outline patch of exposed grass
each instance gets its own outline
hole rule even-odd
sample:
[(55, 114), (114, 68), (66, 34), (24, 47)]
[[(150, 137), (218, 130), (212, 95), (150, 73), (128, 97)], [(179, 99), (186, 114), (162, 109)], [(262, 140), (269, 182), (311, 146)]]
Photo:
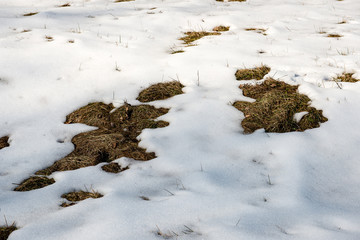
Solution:
[(54, 38), (50, 36), (46, 35), (45, 38), (48, 42), (50, 42), (54, 40)]
[(266, 29), (260, 28), (245, 28), (245, 31), (252, 31), (266, 36), (267, 34), (266, 33)]
[[(100, 163), (109, 162), (122, 157), (126, 157), (143, 161), (150, 160), (156, 157), (155, 152), (148, 152), (139, 146), (139, 141), (137, 138), (144, 128), (159, 128), (168, 126), (170, 123), (163, 121), (156, 121), (155, 119), (167, 113), (170, 110), (166, 108), (156, 108), (150, 105), (141, 105), (133, 106), (127, 103), (115, 110), (113, 105), (99, 102), (95, 102), (82, 107), (66, 116), (65, 124), (77, 123), (81, 123), (99, 128), (91, 131), (78, 134), (71, 139), (75, 147), (74, 151), (45, 169), (39, 170), (34, 174), (47, 176), (57, 171), (68, 171), (90, 166), (94, 166)], [(182, 93), (181, 88), (184, 86), (177, 82), (169, 83), (156, 84), (142, 91), (142, 101), (150, 101), (164, 99)], [(51, 183), (46, 183), (42, 184), (42, 181), (49, 181), (51, 180), (43, 176), (39, 177), (31, 177), (14, 190), (19, 191), (26, 186), (30, 186), (28, 190), (40, 188), (53, 183), (53, 178)], [(128, 168), (122, 168), (115, 163), (110, 163), (102, 167), (104, 171), (117, 172), (126, 170)]]
[(228, 26), (219, 25), (219, 26), (214, 27), (213, 30), (215, 32), (220, 32), (229, 31), (230, 27)]
[(45, 187), (55, 183), (55, 181), (53, 178), (49, 178), (42, 176), (33, 176), (25, 180), (17, 186), (14, 190), (15, 191), (29, 191)]
[(129, 169), (129, 167), (128, 166), (123, 168), (117, 163), (116, 162), (112, 162), (107, 164), (101, 167), (103, 171), (111, 173), (118, 173)]
[(112, 104), (108, 105), (104, 103), (98, 102), (94, 102), (80, 108), (72, 113), (68, 115), (67, 115), (65, 123), (67, 124), (74, 123), (82, 123), (91, 126), (93, 126), (101, 128), (110, 128), (111, 123), (110, 118), (110, 112), (114, 107)]
[(7, 240), (10, 234), (14, 231), (18, 229), (15, 224), (14, 222), (12, 225), (8, 226), (9, 225), (4, 226), (0, 226), (0, 240)]
[(1, 137), (0, 140), (0, 149), (10, 146), (8, 142), (9, 141), (9, 137), (7, 136), (3, 136), (5, 137)]
[[(305, 130), (319, 127), (321, 123), (326, 122), (327, 118), (322, 115), (322, 111), (309, 106), (310, 99), (306, 95), (300, 94), (297, 91), (298, 86), (292, 86), (283, 82), (272, 79), (267, 79), (261, 84), (253, 85), (247, 84), (239, 86), (243, 91), (244, 96), (256, 99), (254, 103), (239, 101), (235, 102), (233, 106), (244, 113), (245, 119), (241, 122), (245, 133), (251, 133), (258, 129), (264, 128), (266, 132), (276, 132), (280, 133), (296, 131), (305, 131)], [(300, 112), (308, 112), (297, 122), (294, 118), (295, 113), (299, 113)]]
[(140, 102), (149, 102), (159, 100), (163, 100), (174, 96), (183, 93), (182, 88), (184, 87), (180, 82), (176, 81), (171, 81), (173, 82), (168, 82), (155, 84), (151, 86), (146, 89), (142, 90), (137, 98)]
[(193, 42), (206, 36), (215, 35), (219, 35), (222, 33), (216, 32), (210, 32), (202, 31), (198, 32), (194, 31), (190, 31), (185, 33), (186, 36), (183, 37), (178, 40), (182, 40), (185, 44), (191, 46)]
[(69, 3), (64, 3), (66, 4), (58, 5), (58, 7), (70, 7), (72, 5)]
[(28, 13), (22, 15), (24, 16), (32, 16), (37, 14), (40, 12), (32, 12)]
[(103, 103), (92, 103), (79, 109), (68, 115), (66, 123), (83, 123), (92, 126), (96, 126), (101, 128), (97, 130), (81, 133), (73, 137), (72, 142), (75, 146), (75, 150), (67, 156), (55, 162), (54, 164), (47, 168), (36, 172), (37, 175), (49, 175), (56, 171), (68, 171), (90, 166), (94, 166), (103, 162), (109, 162), (122, 157), (128, 157), (133, 159), (146, 161), (155, 158), (155, 153), (151, 152), (146, 152), (146, 150), (138, 146), (139, 141), (136, 139), (143, 129), (148, 128), (168, 127), (168, 123), (163, 121), (154, 121), (154, 119), (167, 113), (169, 109), (161, 108), (157, 108), (147, 105), (143, 105), (133, 106), (127, 103), (110, 114), (113, 105), (107, 105)]
[(185, 51), (183, 50), (173, 50), (172, 49), (171, 54), (183, 53)]
[(344, 37), (342, 35), (335, 33), (331, 33), (327, 35), (327, 37), (332, 38), (339, 38)]
[(346, 72), (342, 73), (343, 74), (336, 76), (338, 77), (333, 78), (334, 81), (339, 82), (350, 82), (352, 83), (360, 81), (360, 79), (353, 78), (354, 73), (347, 73)]
[(117, 3), (122, 2), (126, 2), (133, 1), (135, 0), (116, 0), (113, 2)]
[(271, 69), (270, 67), (264, 65), (257, 67), (248, 69), (246, 68), (237, 70), (235, 74), (237, 80), (250, 80), (254, 79), (259, 80), (263, 79), (265, 75), (269, 73)]
[(64, 202), (60, 205), (63, 207), (66, 207), (74, 205), (80, 201), (82, 201), (89, 198), (93, 198), (94, 199), (103, 197), (103, 195), (97, 192), (93, 191), (89, 192), (85, 191), (74, 191), (62, 195), (61, 197), (66, 199), (66, 200), (70, 202)]

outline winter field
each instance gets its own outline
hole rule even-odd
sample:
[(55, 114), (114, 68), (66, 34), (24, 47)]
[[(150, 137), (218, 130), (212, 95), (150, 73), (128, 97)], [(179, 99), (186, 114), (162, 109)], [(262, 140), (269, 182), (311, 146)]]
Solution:
[(69, 0), (2, 0), (0, 7), (0, 240), (141, 240), (160, 239), (248, 240), (273, 239), (360, 240), (360, 82), (360, 4), (359, 0), (248, 0), (244, 1), (192, 0)]

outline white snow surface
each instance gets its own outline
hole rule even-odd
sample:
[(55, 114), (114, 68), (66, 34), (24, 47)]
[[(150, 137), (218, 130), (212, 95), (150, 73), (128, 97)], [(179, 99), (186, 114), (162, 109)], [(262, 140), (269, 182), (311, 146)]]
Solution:
[[(71, 7), (57, 7), (68, 2), (63, 0), (12, 0), (0, 2), (0, 137), (10, 135), (10, 147), (0, 150), (0, 215), (6, 217), (8, 223), (16, 222), (19, 229), (10, 235), (9, 240), (62, 240), (171, 239), (204, 239), (208, 240), (231, 239), (339, 239), (343, 240), (360, 239), (360, 83), (339, 83), (340, 87), (330, 79), (343, 72), (355, 72), (354, 77), (360, 77), (360, 0), (248, 0), (244, 2), (218, 2), (213, 0), (139, 0), (118, 3), (108, 0), (70, 0)], [(77, 134), (94, 128), (79, 124), (67, 125), (63, 123), (66, 115), (90, 102), (101, 101), (119, 106), (126, 100), (131, 104), (139, 104), (136, 98), (140, 90), (155, 83), (170, 81), (178, 78), (184, 86), (185, 93), (163, 101), (154, 101), (152, 105), (171, 108), (161, 119), (170, 122), (170, 126), (159, 129), (145, 129), (139, 137), (141, 146), (157, 153), (157, 158), (144, 162), (123, 158), (115, 160), (131, 168), (116, 175), (101, 170), (102, 164), (72, 171), (52, 173), (56, 183), (47, 187), (27, 192), (13, 192), (15, 185), (74, 150), (70, 139)], [(318, 128), (305, 131), (279, 134), (259, 130), (252, 134), (244, 135), (240, 124), (245, 115), (230, 105), (237, 100), (254, 101), (243, 96), (234, 75), (237, 69), (262, 65), (271, 66), (269, 76), (293, 85), (299, 85), (299, 92), (310, 96), (312, 106), (322, 110), (329, 120)], [(62, 194), (72, 190), (84, 190), (88, 188), (98, 191), (105, 196), (98, 199), (88, 199), (68, 208), (60, 208)], [(218, 25), (230, 26), (230, 30), (219, 36), (209, 36), (196, 41), (197, 46), (185, 47), (179, 39), (187, 31), (209, 30)], [(253, 27), (266, 29), (267, 36), (243, 29)], [(342, 34), (342, 38), (329, 38), (321, 32)], [(170, 54), (172, 49), (186, 51), (178, 54)], [(147, 196), (151, 201), (145, 201), (139, 196)], [(39, 12), (27, 17), (22, 14)], [(48, 41), (45, 36), (52, 37), (54, 41)], [(4, 225), (6, 220), (0, 219), (0, 225)]]

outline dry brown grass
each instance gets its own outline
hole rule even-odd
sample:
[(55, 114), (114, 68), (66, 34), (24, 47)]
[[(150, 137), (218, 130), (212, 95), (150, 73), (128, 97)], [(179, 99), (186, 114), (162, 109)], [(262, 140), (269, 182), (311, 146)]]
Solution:
[(72, 5), (69, 3), (64, 3), (66, 4), (58, 5), (58, 7), (70, 7)]
[(7, 240), (9, 236), (13, 231), (17, 230), (17, 228), (14, 222), (12, 225), (8, 226), (9, 225), (4, 226), (0, 226), (0, 240)]
[(265, 75), (269, 73), (271, 69), (270, 67), (263, 65), (261, 65), (261, 66), (253, 68), (248, 69), (246, 68), (237, 70), (235, 74), (237, 80), (250, 80), (254, 79), (259, 80), (263, 79)]
[(332, 38), (339, 38), (344, 37), (342, 35), (335, 33), (331, 33), (327, 35), (327, 37)]
[(202, 31), (198, 32), (194, 31), (190, 31), (183, 34), (187, 35), (183, 37), (178, 40), (182, 40), (186, 45), (191, 46), (193, 42), (206, 36), (215, 35), (221, 35), (221, 33), (217, 32), (210, 32)]
[(114, 2), (117, 3), (124, 2), (135, 1), (133, 0), (115, 0)]
[(159, 100), (163, 100), (183, 93), (182, 89), (184, 86), (178, 81), (171, 81), (173, 82), (168, 82), (155, 84), (145, 89), (140, 92), (138, 97), (136, 98), (141, 102), (149, 102)]
[(55, 180), (53, 178), (49, 178), (42, 176), (33, 176), (25, 180), (17, 186), (14, 190), (15, 191), (29, 191), (45, 187), (54, 183), (55, 183)]
[[(319, 127), (321, 123), (326, 122), (327, 118), (322, 115), (322, 111), (309, 106), (310, 99), (306, 95), (300, 94), (297, 91), (298, 86), (292, 86), (283, 82), (272, 79), (267, 79), (262, 84), (252, 85), (247, 84), (239, 86), (243, 91), (244, 96), (256, 99), (254, 103), (239, 101), (236, 102), (232, 105), (244, 113), (245, 119), (241, 122), (245, 133), (251, 133), (258, 129), (264, 128), (266, 132), (276, 132), (280, 133), (305, 130)], [(298, 123), (294, 119), (294, 113), (303, 112), (308, 112)]]
[(266, 29), (260, 28), (245, 28), (245, 31), (251, 31), (261, 34), (265, 36), (268, 35), (266, 33)]
[(354, 73), (347, 73), (346, 72), (342, 73), (343, 74), (336, 76), (338, 77), (333, 78), (334, 81), (339, 82), (350, 82), (352, 83), (360, 81), (360, 79), (353, 78)]
[(112, 104), (107, 105), (107, 104), (99, 102), (93, 102), (95, 103), (90, 103), (87, 105), (79, 109), (68, 115), (67, 115), (65, 123), (67, 124), (74, 123), (82, 123), (91, 126), (93, 126), (101, 128), (110, 128), (110, 111), (114, 108)]
[(60, 206), (64, 207), (68, 207), (76, 204), (77, 202), (82, 201), (89, 198), (93, 198), (94, 199), (103, 197), (103, 195), (99, 193), (94, 191), (90, 192), (84, 191), (74, 191), (62, 195), (61, 197), (66, 199), (66, 200), (70, 202), (63, 202)]
[(113, 162), (106, 164), (101, 167), (103, 171), (111, 173), (118, 173), (129, 169), (129, 167), (126, 167), (122, 168), (119, 164), (115, 162)]
[(32, 12), (28, 13), (22, 15), (24, 16), (32, 16), (38, 14), (38, 12)]
[[(67, 115), (65, 123), (69, 124), (74, 123), (82, 123), (99, 128), (92, 131), (81, 133), (73, 137), (72, 142), (75, 147), (74, 151), (45, 169), (39, 170), (34, 174), (47, 176), (57, 171), (63, 171), (74, 170), (85, 167), (94, 166), (100, 163), (109, 162), (122, 157), (126, 157), (142, 161), (150, 160), (156, 157), (155, 152), (147, 152), (146, 149), (139, 147), (139, 141), (137, 138), (144, 128), (155, 128), (166, 127), (170, 123), (163, 121), (154, 120), (170, 111), (166, 108), (156, 108), (150, 105), (139, 105), (133, 106), (125, 102), (122, 106), (115, 110), (112, 104), (107, 104), (96, 102), (82, 107)], [(178, 82), (172, 82), (170, 83), (156, 84), (148, 88), (143, 90), (139, 97), (141, 101), (150, 101), (164, 99), (182, 93), (182, 85)], [(53, 183), (53, 178), (51, 183), (46, 183), (49, 179), (43, 176), (31, 177), (18, 186), (15, 191), (23, 191), (19, 189), (25, 188), (29, 190), (40, 188)], [(119, 172), (128, 169), (127, 167), (123, 168), (116, 163), (110, 163), (102, 167), (103, 171), (113, 172)]]
[(220, 32), (229, 31), (230, 27), (228, 26), (219, 25), (219, 26), (214, 27), (213, 30), (215, 32)]
[(0, 149), (10, 146), (8, 142), (9, 138), (8, 136), (3, 136), (5, 137), (1, 137), (0, 140)]

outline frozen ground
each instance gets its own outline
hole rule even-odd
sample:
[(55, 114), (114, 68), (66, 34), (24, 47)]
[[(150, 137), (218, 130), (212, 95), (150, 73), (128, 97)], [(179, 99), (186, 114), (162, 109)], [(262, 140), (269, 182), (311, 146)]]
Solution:
[[(8, 223), (15, 221), (19, 229), (10, 235), (9, 240), (135, 239), (140, 240), (169, 238), (176, 239), (325, 239), (360, 239), (360, 126), (359, 118), (360, 100), (360, 83), (340, 83), (340, 88), (331, 78), (343, 72), (355, 72), (354, 77), (360, 78), (360, 2), (356, 0), (249, 0), (245, 2), (218, 2), (214, 0), (142, 0), (116, 3), (108, 0), (70, 0), (70, 7), (57, 7), (67, 1), (43, 0), (13, 0), (0, 2), (0, 137), (10, 135), (10, 147), (0, 150), (0, 216), (6, 216)], [(135, 98), (143, 87), (177, 78), (185, 85), (184, 94), (162, 101), (156, 101), (153, 105), (171, 108), (170, 112), (160, 118), (170, 122), (170, 127), (142, 131), (141, 145), (159, 156), (146, 163), (123, 158), (116, 161), (131, 165), (129, 170), (115, 175), (101, 171), (101, 165), (52, 174), (57, 183), (44, 188), (27, 192), (14, 192), (14, 185), (72, 151), (71, 137), (92, 128), (80, 124), (64, 125), (66, 115), (89, 102), (97, 101), (112, 102), (119, 106), (126, 100), (131, 104), (138, 104)], [(238, 68), (259, 66), (264, 63), (272, 68), (269, 76), (291, 84), (300, 84), (299, 91), (312, 98), (312, 105), (320, 109), (329, 120), (318, 128), (306, 131), (281, 134), (269, 133), (259, 130), (249, 135), (244, 135), (240, 124), (245, 115), (231, 106), (234, 101), (248, 99), (243, 97), (233, 74)], [(95, 189), (105, 195), (101, 198), (86, 200), (67, 208), (59, 207), (63, 193), (76, 189)], [(194, 47), (185, 47), (179, 39), (187, 31), (209, 30), (218, 25), (230, 26), (230, 31), (198, 40)], [(245, 29), (246, 28), (265, 28), (267, 36)], [(329, 33), (341, 34), (341, 38), (328, 38)], [(174, 50), (184, 50), (183, 54), (169, 54)], [(22, 15), (35, 12), (39, 13), (30, 17)], [(139, 196), (147, 196), (151, 201), (145, 201)]]

